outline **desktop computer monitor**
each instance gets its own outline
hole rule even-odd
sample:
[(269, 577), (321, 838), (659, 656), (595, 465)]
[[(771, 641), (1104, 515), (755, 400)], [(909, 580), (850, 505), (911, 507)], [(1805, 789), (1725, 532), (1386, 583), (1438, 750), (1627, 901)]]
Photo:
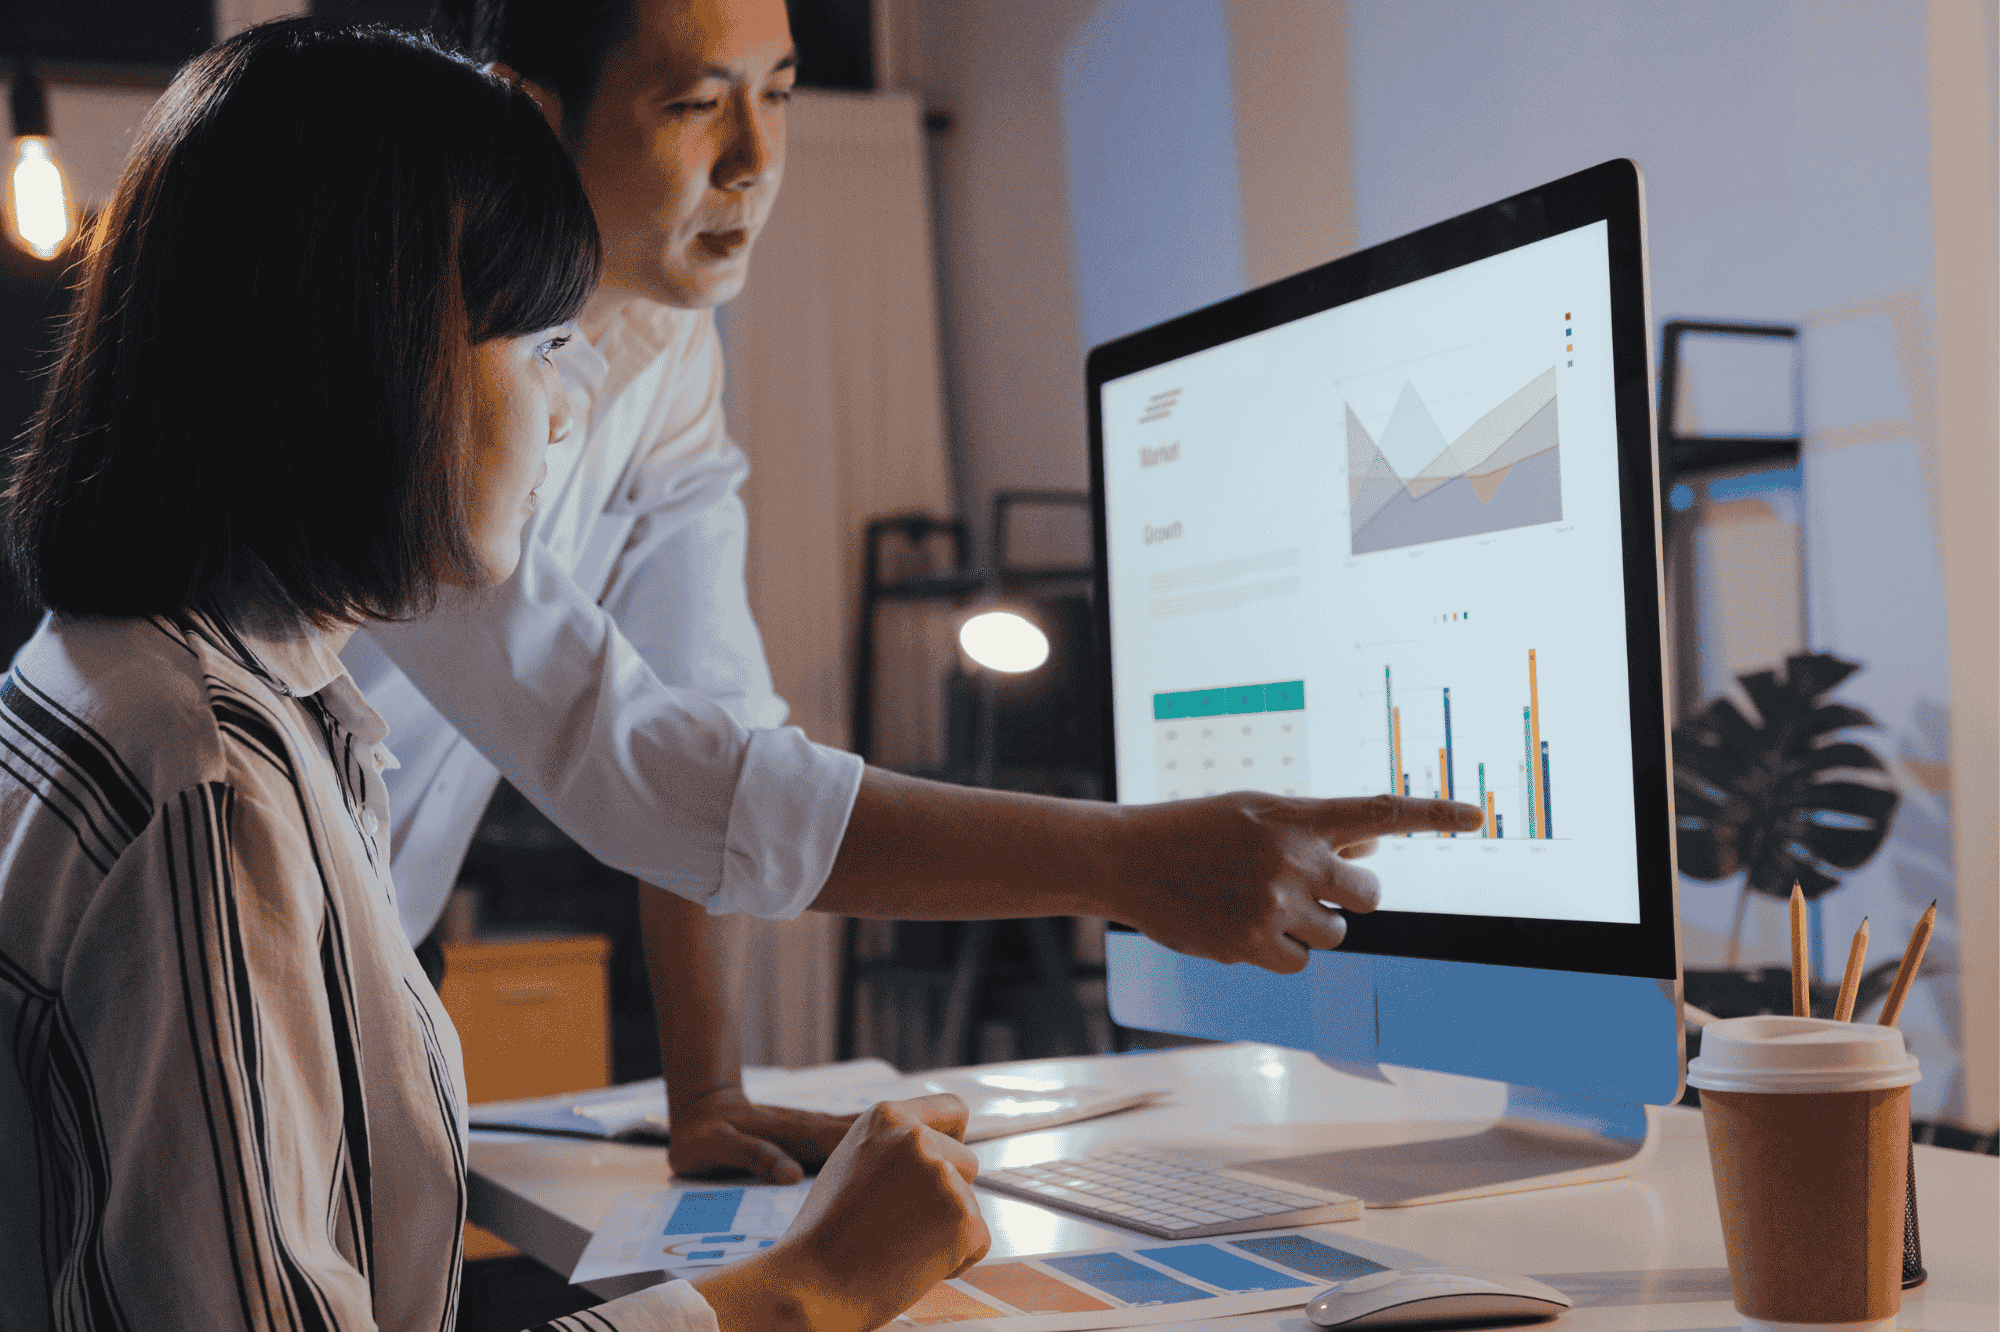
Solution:
[(1616, 160), (1093, 349), (1087, 362), (1109, 794), (1138, 804), (1248, 788), (1291, 796), (1444, 795), (1488, 811), (1479, 832), (1386, 838), (1370, 863), (1383, 885), (1378, 911), (1349, 914), (1347, 941), (1291, 977), (1182, 957), (1124, 929), (1107, 938), (1112, 1014), (1127, 1027), (1303, 1047), (1336, 1064), (1387, 1064), (1473, 1075), (1510, 1083), (1509, 1119), (1485, 1144), (1328, 1163), (1321, 1182), (1384, 1205), (1616, 1173), (1647, 1140), (1645, 1106), (1674, 1103), (1683, 1083), (1669, 739), (1663, 666), (1659, 515), (1640, 172)]

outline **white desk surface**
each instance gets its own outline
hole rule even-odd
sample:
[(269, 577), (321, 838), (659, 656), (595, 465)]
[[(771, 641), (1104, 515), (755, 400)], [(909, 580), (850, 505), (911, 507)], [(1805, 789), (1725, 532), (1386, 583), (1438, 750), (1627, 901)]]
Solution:
[[(1576, 1299), (1576, 1307), (1548, 1327), (1589, 1332), (1728, 1332), (1741, 1326), (1730, 1300), (1721, 1236), (1699, 1111), (1668, 1109), (1656, 1155), (1644, 1171), (1627, 1179), (1452, 1203), (1370, 1211), (1342, 1230), (1433, 1256), (1439, 1262), (1481, 1265), (1538, 1276)], [(982, 1143), (974, 1148), (985, 1168), (1032, 1164), (1127, 1141), (1229, 1140), (1272, 1154), (1465, 1131), (1462, 1121), (1497, 1118), (1504, 1097), (1500, 1085), (1399, 1069), (1387, 1084), (1333, 1071), (1306, 1054), (1264, 1045), (1241, 1044), (1005, 1066), (1101, 1086), (1174, 1089), (1167, 1103), (1052, 1130)], [(627, 1190), (665, 1187), (671, 1178), (664, 1148), (476, 1132), (471, 1147), (470, 1217), (565, 1275), (612, 1203)], [(2000, 1327), (2000, 1159), (1919, 1145), (1915, 1150), (1922, 1246), (1930, 1281), (1905, 1295), (1900, 1327), (1911, 1332), (1991, 1332)], [(978, 1189), (993, 1238), (992, 1257), (1123, 1244), (1135, 1235)], [(1316, 1332), (1296, 1309), (1176, 1326), (1232, 1332)], [(629, 1278), (592, 1285), (607, 1297), (650, 1283)]]

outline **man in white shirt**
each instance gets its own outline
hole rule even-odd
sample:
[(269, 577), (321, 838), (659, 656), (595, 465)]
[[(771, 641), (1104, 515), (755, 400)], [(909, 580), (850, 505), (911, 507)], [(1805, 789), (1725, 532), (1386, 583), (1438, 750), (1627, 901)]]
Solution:
[(722, 426), (720, 353), (710, 310), (737, 293), (783, 174), (786, 108), (797, 65), (782, 0), (452, 0), (464, 44), (529, 89), (565, 139), (590, 195), (606, 248), (602, 286), (579, 321), (580, 339), (556, 355), (581, 429), (550, 453), (545, 499), (519, 572), (498, 590), (452, 597), (422, 621), (364, 629), (343, 654), (350, 671), (390, 724), (394, 871), (405, 928), (414, 942), (434, 924), (485, 803), (502, 774), (595, 857), (667, 892), (640, 889), (652, 978), (662, 1015), (675, 1168), (689, 1172), (735, 1167), (787, 1181), (833, 1148), (847, 1121), (753, 1106), (742, 1094), (736, 1042), (709, 938), (709, 916), (736, 911), (785, 918), (809, 907), (850, 916), (949, 919), (1068, 914), (1112, 917), (1191, 954), (1291, 971), (1345, 935), (1343, 919), (1324, 902), (1366, 911), (1377, 897), (1372, 875), (1346, 862), (1384, 832), (1477, 826), (1479, 810), (1432, 801), (1292, 801), (1246, 794), (1139, 809), (976, 791), (898, 777), (811, 742), (782, 721), (744, 589), (743, 457)]

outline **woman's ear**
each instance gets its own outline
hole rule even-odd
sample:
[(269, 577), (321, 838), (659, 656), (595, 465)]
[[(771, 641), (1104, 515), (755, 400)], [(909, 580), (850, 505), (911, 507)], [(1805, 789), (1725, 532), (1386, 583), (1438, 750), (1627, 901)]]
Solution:
[(502, 79), (526, 92), (558, 136), (562, 134), (562, 110), (560, 100), (552, 90), (524, 76), (505, 62), (493, 61), (481, 67), (484, 72)]

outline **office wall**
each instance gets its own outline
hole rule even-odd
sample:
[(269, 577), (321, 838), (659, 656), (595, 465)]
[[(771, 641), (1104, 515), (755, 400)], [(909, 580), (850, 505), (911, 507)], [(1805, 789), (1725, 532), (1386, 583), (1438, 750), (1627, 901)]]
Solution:
[[(959, 507), (969, 517), (979, 519), (993, 490), (1011, 487), (1083, 489), (1087, 484), (1081, 404), (1083, 391), (1067, 218), (1058, 56), (1091, 7), (1071, 0), (1029, 5), (994, 5), (981, 0), (935, 0), (917, 7), (914, 18), (926, 106), (948, 120), (930, 139), (947, 399)], [(1034, 550), (1054, 560), (1080, 553), (1074, 532), (1041, 534)]]
[[(1666, 6), (1638, 1), (1525, 0), (1499, 7), (1426, 0), (1351, 0), (1348, 38), (1357, 242), (1367, 244), (1616, 155), (1636, 158), (1647, 175), (1653, 315), (1793, 322), (1805, 325), (1803, 515), (1809, 644), (1864, 663), (1841, 696), (1874, 714), (1882, 729), (1864, 738), (1892, 764), (1905, 800), (1887, 846), (1820, 908), (1823, 964), (1837, 972), (1849, 932), (1867, 914), (1879, 957), (1897, 948), (1933, 896), (1942, 902), (1933, 978), (1920, 986), (1902, 1022), (1927, 1066), (1916, 1113), (1963, 1116), (1973, 1107), (1958, 1071), (1965, 1026), (1952, 824), (1953, 728), (1948, 613), (1939, 541), (1938, 294), (1933, 238), (1930, 73), (1923, 8), (1900, 3), (1697, 0)], [(1685, 882), (1681, 897), (1690, 965), (1719, 966), (1736, 885)], [(1745, 964), (1782, 960), (1786, 935), (1782, 902), (1757, 899), (1744, 930)]]
[(1931, 82), (1933, 218), (1938, 320), (1939, 523), (1950, 623), (1954, 837), (1964, 1022), (1965, 1122), (1990, 1133), (2000, 1124), (2000, 885), (2000, 640), (2000, 395), (2000, 166), (1998, 162), (2000, 9), (1979, 0), (1931, 0), (1927, 13)]

